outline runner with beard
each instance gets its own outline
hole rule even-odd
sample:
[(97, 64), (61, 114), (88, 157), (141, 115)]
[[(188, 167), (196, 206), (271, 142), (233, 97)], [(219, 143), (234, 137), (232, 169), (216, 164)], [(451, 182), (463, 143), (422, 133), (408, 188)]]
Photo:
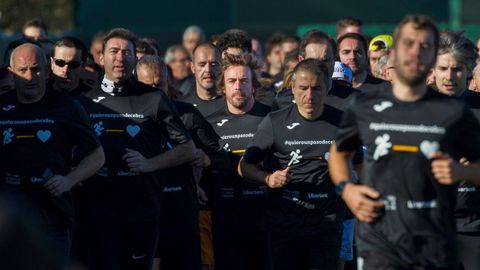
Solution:
[[(345, 207), (337, 195), (328, 175), (329, 148), (333, 141), (341, 118), (341, 111), (325, 104), (330, 77), (327, 65), (316, 59), (308, 59), (300, 62), (293, 71), (291, 86), (296, 102), (293, 106), (271, 113), (261, 123), (240, 164), (241, 170), (246, 179), (268, 186), (268, 197), (267, 211), (269, 247), (274, 269), (298, 269), (302, 270), (315, 269), (337, 269), (343, 230), (342, 224), (345, 212)], [(268, 160), (261, 166), (262, 160)]]
[(193, 59), (191, 69), (195, 77), (196, 83), (195, 91), (191, 91), (185, 95), (178, 98), (181, 101), (193, 104), (205, 117), (225, 107), (225, 102), (222, 96), (217, 93), (216, 81), (220, 71), (220, 52), (218, 48), (209, 43), (202, 43), (193, 50)]
[[(480, 120), (480, 94), (467, 89), (467, 78), (471, 75), (478, 56), (478, 51), (474, 43), (464, 36), (462, 32), (445, 31), (440, 34), (439, 50), (437, 56), (437, 60), (434, 68), (435, 84), (439, 92), (455, 97), (465, 102), (470, 108), (478, 120)], [(462, 269), (469, 270), (480, 269), (480, 188), (462, 180), (458, 187), (457, 200), (455, 214), (457, 225), (460, 264)]]
[(368, 91), (380, 88), (387, 90), (391, 88), (391, 84), (386, 81), (376, 78), (368, 73), (367, 41), (363, 35), (355, 33), (346, 33), (337, 39), (338, 56), (340, 61), (348, 66), (352, 69), (353, 77), (352, 87), (361, 91)]
[[(203, 191), (198, 189), (197, 185), (204, 173), (204, 169), (220, 168), (224, 170), (228, 162), (228, 156), (223, 150), (223, 144), (220, 144), (220, 139), (212, 127), (192, 104), (176, 101), (172, 101), (180, 117), (196, 146), (196, 158), (192, 162), (164, 170), (160, 188), (162, 192), (161, 201), (160, 233), (157, 248), (156, 256), (153, 269), (161, 269), (165, 270), (172, 269), (180, 270), (185, 269), (200, 269), (201, 263), (200, 253), (199, 218), (199, 200), (204, 205), (207, 200)], [(163, 90), (167, 95), (176, 96), (168, 87), (167, 81), (168, 75), (168, 70), (164, 62), (157, 55), (148, 55), (141, 58), (137, 65), (138, 80)]]
[[(101, 61), (105, 69), (105, 75), (100, 87), (85, 94), (81, 99), (90, 117), (91, 122), (105, 149), (106, 163), (94, 177), (85, 183), (85, 192), (88, 193), (86, 220), (90, 250), (89, 267), (93, 269), (151, 269), (159, 228), (159, 202), (158, 171), (188, 162), (194, 158), (194, 146), (184, 126), (168, 98), (162, 91), (138, 82), (133, 76), (135, 65), (135, 35), (129, 30), (118, 28), (110, 31), (104, 40), (103, 52)], [(167, 140), (172, 147), (167, 151), (161, 150)]]
[[(408, 16), (398, 26), (394, 35), (395, 44), (391, 55), (398, 79), (391, 91), (378, 90), (359, 93), (353, 105), (345, 112), (338, 135), (330, 150), (330, 175), (344, 201), (358, 219), (357, 241), (360, 269), (457, 269), (456, 235), (454, 213), (456, 186), (452, 185), (461, 179), (478, 182), (480, 171), (476, 167), (480, 158), (480, 127), (473, 115), (463, 103), (440, 94), (426, 86), (425, 81), (428, 72), (435, 62), (438, 45), (438, 30), (427, 16)], [(357, 147), (365, 144), (367, 148), (360, 184), (352, 184), (348, 162)], [(471, 165), (461, 165), (453, 160), (465, 157), (471, 161)]]
[(226, 172), (213, 174), (214, 187), (211, 197), (213, 206), (212, 215), (212, 223), (215, 259), (215, 270), (258, 269), (270, 269), (266, 238), (264, 205), (265, 201), (265, 188), (259, 185), (247, 183), (239, 176), (236, 168), (239, 160), (253, 136), (259, 124), (268, 112), (270, 108), (254, 100), (254, 90), (260, 86), (252, 67), (240, 56), (225, 54), (222, 64), (223, 73), (219, 76), (218, 89), (223, 91), (226, 98), (226, 108), (211, 115), (206, 119), (211, 123), (215, 130), (226, 143), (225, 148), (230, 154), (230, 167)]

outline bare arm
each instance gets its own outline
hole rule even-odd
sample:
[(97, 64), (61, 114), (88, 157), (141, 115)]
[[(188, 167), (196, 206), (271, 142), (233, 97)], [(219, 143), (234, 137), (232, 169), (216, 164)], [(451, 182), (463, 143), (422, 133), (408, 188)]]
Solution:
[[(378, 192), (368, 186), (350, 183), (347, 183), (344, 187), (341, 196), (354, 215), (361, 221), (368, 222), (374, 221), (380, 214), (380, 209), (384, 206), (383, 202), (376, 200), (381, 196)], [(351, 179), (349, 161), (353, 157), (354, 151), (338, 151), (335, 143), (330, 147), (329, 170), (333, 184), (337, 186), (346, 179)]]
[(268, 171), (263, 170), (259, 164), (251, 164), (244, 161), (243, 156), (239, 163), (239, 169), (238, 167), (239, 174), (248, 180), (260, 184), (265, 184), (271, 188), (278, 188), (282, 187), (287, 184), (290, 179), (289, 171), (290, 167), (282, 170), (278, 170), (272, 173), (266, 172)]
[(103, 149), (100, 145), (88, 155), (81, 160), (81, 161), (71, 172), (64, 176), (60, 175), (55, 175), (46, 182), (45, 186), (53, 195), (58, 196), (65, 192), (68, 192), (71, 188), (79, 183), (95, 174), (103, 165), (105, 161), (105, 157)]
[(195, 146), (191, 140), (184, 143), (175, 146), (171, 149), (167, 151), (148, 159), (143, 156), (142, 154), (137, 151), (127, 148), (126, 151), (127, 152), (122, 158), (127, 164), (132, 172), (145, 173), (172, 167), (188, 162), (189, 162), (195, 158)]

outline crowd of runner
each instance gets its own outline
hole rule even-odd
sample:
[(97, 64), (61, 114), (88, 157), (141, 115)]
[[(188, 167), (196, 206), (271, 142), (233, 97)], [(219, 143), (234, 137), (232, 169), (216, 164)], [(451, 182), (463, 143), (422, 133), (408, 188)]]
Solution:
[(201, 27), (191, 26), (185, 30), (181, 43), (162, 50), (154, 38), (139, 37), (128, 29), (118, 28), (93, 36), (89, 49), (80, 39), (69, 35), (50, 41), (46, 25), (36, 18), (25, 23), (22, 38), (9, 43), (3, 55), (4, 66), (0, 69), (0, 217), (1, 269), (274, 270), (340, 270), (357, 268), (363, 270), (479, 270), (480, 262), (480, 71), (478, 47), (460, 31), (441, 30), (425, 15), (411, 15), (402, 20), (393, 32), (366, 37), (359, 19), (348, 17), (338, 20), (335, 38), (316, 28), (300, 37), (275, 33), (263, 44), (243, 30), (233, 29), (207, 38)]

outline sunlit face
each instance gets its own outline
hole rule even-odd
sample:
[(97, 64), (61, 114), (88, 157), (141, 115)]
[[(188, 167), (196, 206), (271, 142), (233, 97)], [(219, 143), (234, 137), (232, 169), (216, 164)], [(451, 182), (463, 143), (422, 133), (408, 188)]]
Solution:
[(252, 82), (252, 76), (250, 68), (246, 66), (229, 66), (224, 72), (224, 91), (226, 99), (228, 105), (237, 109), (242, 110), (247, 107), (254, 102), (254, 92)]
[(350, 67), (354, 76), (361, 73), (366, 71), (367, 66), (367, 62), (366, 53), (363, 47), (361, 42), (357, 39), (351, 38), (344, 38), (338, 46), (339, 54), (340, 61)]
[(55, 76), (55, 84), (60, 88), (67, 91), (72, 90), (78, 87), (80, 80), (82, 65), (80, 53), (76, 48), (72, 47), (67, 47), (63, 46), (61, 47), (55, 47), (54, 51), (54, 55), (51, 59), (51, 67), (52, 71)]
[(200, 88), (204, 90), (210, 90), (216, 88), (216, 81), (220, 72), (220, 55), (218, 51), (211, 47), (201, 46), (195, 50), (195, 54), (193, 56), (193, 60), (191, 68), (192, 72), (195, 76), (196, 79), (197, 89)]
[(102, 65), (104, 66), (106, 78), (117, 83), (122, 82), (129, 78), (132, 74), (136, 61), (136, 57), (134, 47), (132, 43), (128, 40), (120, 38), (110, 38), (105, 45), (105, 49), (100, 59)]
[(41, 99), (45, 93), (47, 73), (46, 63), (45, 59), (41, 59), (44, 55), (39, 48), (31, 45), (21, 45), (14, 52), (12, 65), (8, 68), (13, 75), (18, 98), (20, 102), (27, 103), (35, 102)]
[(324, 105), (324, 101), (327, 93), (327, 86), (324, 81), (317, 77), (316, 75), (309, 71), (305, 71), (299, 70), (295, 75), (295, 79), (292, 84), (292, 91), (296, 105), (299, 111), (302, 116), (308, 119), (315, 119), (320, 116), (323, 110)]
[(436, 56), (434, 40), (434, 34), (431, 30), (425, 29), (415, 29), (414, 24), (412, 23), (408, 23), (403, 26), (398, 36), (398, 39), (394, 48), (391, 54), (391, 58), (394, 65), (398, 81), (411, 86), (416, 86), (425, 83), (426, 78), (429, 71), (434, 65)]
[(438, 55), (434, 69), (435, 84), (438, 91), (448, 95), (457, 96), (461, 95), (467, 86), (467, 78), (469, 74), (468, 70), (466, 66), (455, 59), (451, 53), (445, 53), (447, 54)]

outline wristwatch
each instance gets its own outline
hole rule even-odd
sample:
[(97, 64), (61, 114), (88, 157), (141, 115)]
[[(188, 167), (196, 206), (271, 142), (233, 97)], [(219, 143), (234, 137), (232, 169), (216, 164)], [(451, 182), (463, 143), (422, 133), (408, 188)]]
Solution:
[(341, 195), (345, 186), (349, 183), (353, 183), (355, 182), (351, 179), (344, 179), (346, 180), (342, 180), (335, 188), (335, 192), (338, 196), (342, 196)]

